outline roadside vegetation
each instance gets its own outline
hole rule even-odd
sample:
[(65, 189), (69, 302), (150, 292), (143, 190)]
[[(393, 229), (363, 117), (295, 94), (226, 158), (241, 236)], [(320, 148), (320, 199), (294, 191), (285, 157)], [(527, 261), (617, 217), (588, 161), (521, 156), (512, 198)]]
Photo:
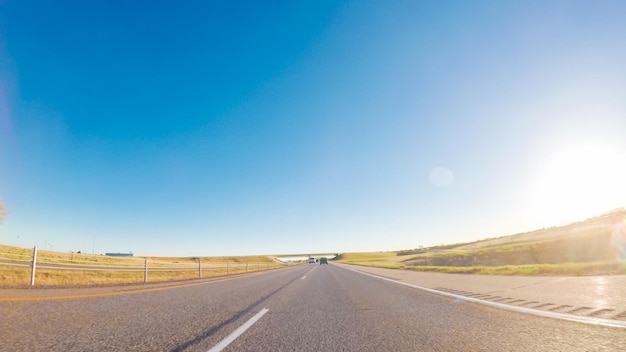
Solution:
[[(64, 253), (40, 250), (37, 256), (37, 264), (60, 264), (81, 266), (108, 267), (123, 269), (135, 269), (131, 271), (103, 270), (73, 270), (51, 269), (38, 267), (36, 271), (36, 287), (66, 287), (127, 284), (136, 284), (144, 282), (144, 264), (148, 261), (148, 283), (197, 279), (199, 275), (198, 271), (199, 261), (202, 269), (202, 278), (238, 274), (279, 268), (285, 265), (268, 256), (203, 257), (112, 257), (101, 255), (74, 253)], [(9, 288), (27, 287), (30, 283), (31, 267), (7, 265), (0, 263), (0, 287)], [(32, 249), (29, 249), (0, 245), (0, 259), (16, 260), (28, 265), (32, 259)]]
[[(199, 259), (203, 265), (221, 265), (228, 261), (232, 263), (275, 263), (276, 261), (268, 256), (237, 256), (205, 257), (160, 257), (156, 256), (146, 257), (141, 256), (115, 257), (96, 254), (75, 253), (71, 252), (67, 253), (50, 251), (40, 249), (37, 254), (38, 262), (43, 263), (89, 265), (94, 265), (128, 267), (134, 267), (143, 266), (146, 258), (151, 266), (162, 266), (166, 267), (171, 266), (180, 267), (186, 265), (196, 267)], [(0, 245), (0, 259), (5, 259), (30, 261), (32, 258), (33, 249)]]
[(617, 209), (603, 215), (568, 225), (468, 243), (455, 244), (405, 250), (392, 252), (356, 253), (344, 253), (338, 257), (337, 261), (350, 264), (399, 269), (451, 273), (485, 274), (498, 275), (581, 275), (626, 274), (626, 235), (625, 230), (626, 209)]
[[(334, 261), (350, 264), (398, 269), (451, 273), (506, 275), (589, 275), (626, 274), (626, 209), (617, 209), (603, 215), (568, 225), (467, 243), (452, 244), (429, 247), (423, 247), (391, 252), (345, 253), (338, 255)], [(37, 263), (73, 265), (88, 266), (115, 267), (134, 271), (100, 270), (66, 270), (38, 268), (36, 272), (36, 287), (47, 287), (109, 285), (143, 283), (145, 260), (149, 267), (148, 282), (186, 280), (198, 278), (198, 260), (201, 264), (202, 277), (218, 276), (273, 269), (285, 265), (268, 256), (204, 257), (116, 257), (79, 253), (63, 253), (39, 250)], [(27, 287), (30, 281), (30, 268), (26, 265), (31, 261), (32, 249), (0, 245), (0, 259), (20, 261), (26, 266), (13, 266), (0, 263), (0, 287)]]

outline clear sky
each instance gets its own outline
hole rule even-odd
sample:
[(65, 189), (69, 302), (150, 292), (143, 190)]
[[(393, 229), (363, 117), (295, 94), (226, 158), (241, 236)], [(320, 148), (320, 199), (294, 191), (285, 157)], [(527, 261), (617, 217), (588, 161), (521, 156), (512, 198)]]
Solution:
[(52, 1), (0, 0), (0, 197), (9, 214), (0, 226), (0, 243), (60, 251), (133, 252), (137, 255), (230, 255), (397, 250), (502, 236), (585, 219), (626, 204), (626, 1), (94, 1)]

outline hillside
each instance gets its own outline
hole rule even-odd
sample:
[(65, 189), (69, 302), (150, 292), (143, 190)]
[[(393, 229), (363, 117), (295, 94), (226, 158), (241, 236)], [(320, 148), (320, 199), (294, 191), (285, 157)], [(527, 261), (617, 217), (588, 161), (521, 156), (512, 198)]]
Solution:
[(542, 229), (530, 232), (466, 243), (385, 253), (355, 254), (344, 254), (338, 259), (344, 262), (355, 264), (422, 270), (453, 272), (475, 272), (505, 274), (509, 273), (524, 274), (595, 274), (600, 273), (611, 274), (626, 273), (625, 257), (626, 241), (625, 224), (626, 210), (618, 209), (599, 216), (564, 226)]

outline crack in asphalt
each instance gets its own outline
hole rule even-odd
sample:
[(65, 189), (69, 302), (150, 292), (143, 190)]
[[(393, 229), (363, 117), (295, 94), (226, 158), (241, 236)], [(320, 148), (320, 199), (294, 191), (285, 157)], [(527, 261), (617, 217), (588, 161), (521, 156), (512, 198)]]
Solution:
[(211, 336), (226, 326), (238, 320), (258, 307), (262, 303), (279, 292), (299, 279), (301, 274), (300, 273), (284, 285), (269, 293), (259, 299), (228, 319), (217, 325), (207, 330), (194, 338), (179, 344), (169, 351), (171, 352), (181, 352)]

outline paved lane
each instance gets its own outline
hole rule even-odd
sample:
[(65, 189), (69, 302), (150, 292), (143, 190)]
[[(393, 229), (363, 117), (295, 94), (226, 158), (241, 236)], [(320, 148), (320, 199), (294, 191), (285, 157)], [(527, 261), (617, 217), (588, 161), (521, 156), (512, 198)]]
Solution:
[(518, 301), (515, 304), (527, 307), (541, 307), (546, 310), (554, 310), (559, 307), (563, 307), (559, 312), (604, 318), (626, 320), (626, 275), (580, 276), (506, 276), (484, 275), (449, 274), (357, 266), (345, 266), (356, 270), (366, 272), (396, 280), (425, 287), (464, 295), (479, 296), (484, 299), (499, 300), (503, 298), (510, 298)]
[(624, 329), (600, 327), (543, 318), (500, 310), (432, 294), (353, 272), (335, 265), (315, 265), (311, 264), (201, 285), (136, 294), (63, 300), (0, 302), (0, 351), (208, 351), (266, 308), (265, 313), (223, 351), (553, 351), (626, 351), (626, 334)]
[(440, 296), (359, 274), (335, 265), (320, 266), (291, 288), (280, 293), (268, 300), (266, 305), (270, 310), (268, 314), (231, 345), (229, 351), (459, 351), (626, 351), (626, 332), (622, 329), (597, 327), (509, 312)]
[(263, 302), (292, 282), (299, 279), (307, 267), (295, 267), (266, 273), (257, 274), (194, 286), (133, 294), (73, 299), (32, 301), (0, 301), (0, 351), (180, 351), (185, 350), (206, 351), (242, 323), (256, 313)]

